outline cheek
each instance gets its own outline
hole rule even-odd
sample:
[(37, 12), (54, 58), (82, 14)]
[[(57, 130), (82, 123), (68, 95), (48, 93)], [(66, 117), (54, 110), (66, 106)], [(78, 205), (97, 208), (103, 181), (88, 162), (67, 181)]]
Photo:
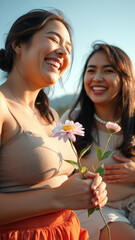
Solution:
[(89, 77), (86, 75), (88, 74), (84, 75), (84, 84), (85, 88), (90, 88), (90, 85), (91, 81)]
[(65, 67), (68, 68), (71, 63), (70, 55), (65, 61)]
[(49, 42), (44, 42), (42, 43), (41, 43), (40, 47), (40, 51), (43, 52), (44, 55), (47, 55), (54, 51), (55, 51), (55, 46)]
[(89, 96), (90, 94), (90, 81), (89, 83), (88, 79), (84, 78), (84, 88), (85, 90), (87, 95)]
[(61, 75), (64, 73), (69, 66), (70, 64), (70, 57), (69, 57), (65, 59), (63, 65), (61, 69)]
[(111, 83), (112, 87), (118, 90), (116, 91), (119, 92), (121, 88), (121, 82), (119, 78), (115, 78), (117, 79), (113, 79)]

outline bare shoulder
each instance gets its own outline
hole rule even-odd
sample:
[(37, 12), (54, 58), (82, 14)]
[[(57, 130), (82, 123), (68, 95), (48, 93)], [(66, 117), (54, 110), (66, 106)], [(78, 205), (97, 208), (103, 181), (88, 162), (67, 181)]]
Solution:
[(4, 124), (7, 118), (8, 114), (7, 115), (8, 112), (7, 103), (5, 98), (1, 91), (0, 92), (0, 147), (1, 145), (1, 138)]
[(52, 108), (51, 107), (51, 111), (53, 115), (56, 122), (60, 122), (60, 119), (58, 113)]
[(0, 114), (1, 112), (0, 117), (0, 121), (2, 121), (6, 115), (8, 108), (7, 109), (7, 104), (6, 99), (2, 92), (0, 90)]

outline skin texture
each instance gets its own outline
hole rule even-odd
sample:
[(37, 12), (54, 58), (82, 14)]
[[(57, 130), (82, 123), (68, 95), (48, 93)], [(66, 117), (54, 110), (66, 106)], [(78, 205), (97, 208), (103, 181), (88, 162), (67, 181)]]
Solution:
[[(122, 222), (123, 223), (119, 222), (113, 222), (115, 223), (111, 223), (109, 224), (111, 235), (111, 239), (114, 240), (120, 240), (120, 239), (124, 240), (131, 239), (129, 240), (134, 240), (135, 236), (135, 231), (129, 224)], [(105, 227), (101, 232), (100, 240), (106, 240), (108, 239), (108, 235), (107, 230)]]
[(120, 79), (118, 75), (114, 69), (110, 64), (107, 59), (106, 54), (102, 51), (98, 51), (100, 52), (95, 53), (90, 59), (87, 65), (87, 67), (84, 78), (84, 82), (85, 90), (89, 98), (94, 102), (95, 108), (106, 106), (108, 104), (114, 107), (117, 101), (117, 96), (119, 93), (121, 85)]
[(125, 157), (119, 157), (115, 155), (113, 155), (113, 157), (118, 163), (119, 164), (107, 165), (105, 167), (105, 175), (104, 179), (108, 182), (106, 183), (115, 183), (113, 184), (122, 183), (131, 183), (135, 182), (135, 163), (133, 159), (129, 159)]
[[(42, 135), (49, 139), (52, 137), (52, 130), (56, 122), (60, 121), (59, 120), (57, 113), (53, 110), (55, 121), (52, 125), (42, 118), (39, 112), (35, 107), (35, 101), (40, 89), (54, 85), (62, 75), (69, 65), (70, 61), (71, 43), (69, 34), (65, 26), (59, 21), (54, 20), (47, 23), (43, 29), (35, 34), (30, 42), (26, 44), (22, 43), (16, 46), (13, 42), (12, 45), (16, 54), (13, 68), (6, 82), (0, 86), (0, 110), (1, 114), (0, 123), (0, 145), (5, 143), (14, 137), (18, 133), (19, 129), (18, 124), (10, 113), (7, 104), (7, 100), (11, 108), (15, 109), (17, 113), (21, 112), (21, 116), (25, 116), (24, 119), (20, 118), (24, 129), (33, 132)], [(1, 225), (36, 216), (63, 209), (79, 209), (84, 208), (86, 209), (92, 206), (102, 206), (107, 203), (106, 190), (106, 185), (98, 174), (93, 174), (88, 171), (86, 180), (83, 179), (82, 174), (75, 174), (70, 178), (63, 182), (58, 187), (42, 189), (34, 191), (30, 191), (21, 193), (13, 193), (9, 194), (8, 199), (6, 194), (0, 193), (0, 223)], [(65, 144), (65, 149), (69, 148), (69, 152), (74, 156), (68, 145)], [(63, 172), (68, 176), (73, 170), (72, 168), (69, 172)], [(61, 150), (57, 147), (57, 153)], [(47, 159), (50, 157), (46, 155)]]
[[(102, 119), (106, 121), (110, 121), (114, 122), (116, 120), (120, 118), (120, 113), (118, 97), (121, 88), (121, 84), (120, 79), (117, 73), (110, 64), (107, 58), (105, 53), (103, 51), (99, 51), (92, 56), (88, 63), (84, 78), (84, 82), (85, 90), (88, 96), (94, 103), (96, 114)], [(105, 174), (104, 179), (107, 183), (111, 184), (124, 183), (135, 183), (135, 164), (134, 159), (129, 159), (125, 157), (121, 157), (116, 154), (113, 154), (113, 158), (116, 160), (116, 164), (110, 165), (105, 165)], [(135, 230), (129, 224), (122, 222), (113, 222), (109, 223), (111, 234), (111, 240), (121, 240), (119, 239), (127, 240), (125, 239), (132, 240), (135, 238)], [(108, 240), (108, 232), (105, 226), (101, 231), (100, 240)], [(98, 129), (107, 132), (106, 128), (102, 123), (97, 122)]]

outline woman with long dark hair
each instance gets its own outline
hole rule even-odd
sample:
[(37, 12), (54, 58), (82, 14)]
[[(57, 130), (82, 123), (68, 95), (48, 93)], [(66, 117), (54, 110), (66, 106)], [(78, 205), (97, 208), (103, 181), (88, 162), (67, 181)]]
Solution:
[[(78, 153), (85, 147), (92, 144), (90, 151), (85, 156), (82, 160), (82, 164), (91, 171), (97, 166), (97, 159), (93, 145), (100, 145), (104, 150), (108, 135), (108, 131), (105, 125), (109, 121), (118, 123), (121, 127), (121, 132), (113, 135), (107, 149), (115, 151), (109, 158), (101, 161), (100, 164), (104, 164), (105, 168), (105, 174), (104, 181), (106, 179), (108, 195), (108, 202), (103, 208), (103, 213), (106, 220), (109, 224), (111, 232), (112, 240), (126, 239), (131, 240), (135, 239), (135, 216), (134, 218), (135, 212), (135, 77), (133, 67), (131, 61), (126, 53), (118, 47), (102, 43), (95, 43), (92, 50), (85, 63), (81, 77), (81, 91), (73, 107), (64, 114), (61, 120), (69, 119), (80, 122), (85, 129), (85, 137), (77, 137), (77, 141), (74, 143)], [(91, 240), (107, 240), (108, 236), (107, 229), (98, 211), (94, 212), (88, 219), (86, 210), (79, 210), (81, 211), (76, 211), (82, 227), (84, 227), (88, 230)]]
[[(54, 110), (50, 108), (48, 98), (42, 89), (54, 85), (66, 70), (70, 63), (70, 57), (72, 50), (72, 41), (70, 32), (70, 28), (59, 11), (54, 13), (43, 10), (33, 10), (18, 18), (12, 26), (6, 38), (5, 49), (0, 49), (0, 68), (7, 73), (7, 81), (0, 86), (0, 191), (0, 239), (15, 239), (13, 240), (26, 239), (32, 240), (45, 239), (51, 240), (58, 239), (88, 239), (87, 231), (80, 228), (79, 222), (72, 209), (86, 209), (92, 206), (92, 201), (94, 206), (104, 205), (107, 201), (105, 184), (98, 175), (87, 172), (86, 177), (84, 181), (82, 174), (75, 174), (68, 180), (68, 176), (72, 174), (74, 168), (63, 160), (63, 158), (76, 160), (69, 143), (55, 139), (53, 135), (52, 131), (59, 119), (57, 114)], [(100, 191), (101, 200), (98, 200), (96, 190)]]

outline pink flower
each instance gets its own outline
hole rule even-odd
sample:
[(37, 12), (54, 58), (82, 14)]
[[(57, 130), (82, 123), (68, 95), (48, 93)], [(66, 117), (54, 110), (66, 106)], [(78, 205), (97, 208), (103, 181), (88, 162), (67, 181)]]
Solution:
[(121, 129), (121, 127), (116, 123), (111, 122), (107, 122), (106, 124), (106, 128), (109, 130), (110, 130), (111, 133), (114, 133), (115, 131), (115, 133), (120, 131)]
[(84, 129), (81, 124), (77, 122), (75, 123), (72, 121), (67, 120), (66, 119), (65, 124), (59, 123), (57, 123), (55, 128), (54, 128), (52, 132), (53, 132), (53, 137), (58, 137), (59, 140), (62, 139), (64, 140), (65, 143), (68, 139), (71, 139), (74, 143), (76, 140), (75, 134), (76, 135), (84, 136), (84, 131), (83, 131)]

